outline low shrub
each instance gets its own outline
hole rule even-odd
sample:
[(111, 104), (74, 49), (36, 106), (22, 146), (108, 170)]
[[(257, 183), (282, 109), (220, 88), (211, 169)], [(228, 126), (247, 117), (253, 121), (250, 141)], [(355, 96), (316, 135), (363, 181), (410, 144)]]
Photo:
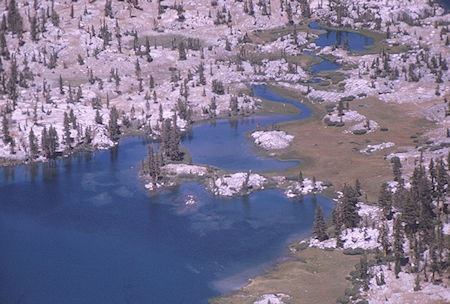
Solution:
[(348, 248), (346, 249), (344, 249), (343, 254), (348, 255), (360, 255), (364, 254), (364, 249), (360, 248), (354, 248), (356, 249)]
[(367, 133), (367, 130), (363, 129), (358, 129), (360, 130), (354, 130), (353, 133), (355, 135), (363, 135)]

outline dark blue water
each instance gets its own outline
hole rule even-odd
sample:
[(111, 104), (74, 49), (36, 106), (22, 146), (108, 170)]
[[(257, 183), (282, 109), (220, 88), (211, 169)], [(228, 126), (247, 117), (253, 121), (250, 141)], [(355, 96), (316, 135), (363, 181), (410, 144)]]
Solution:
[(450, 0), (439, 0), (440, 5), (444, 8), (446, 13), (450, 12)]
[[(313, 42), (320, 47), (332, 46), (334, 45), (343, 47), (346, 37), (348, 40), (348, 49), (355, 51), (364, 51), (373, 44), (373, 39), (363, 35), (356, 33), (349, 32), (343, 31), (327, 30), (319, 26), (317, 22), (313, 22), (308, 26), (312, 29), (321, 30), (325, 30), (326, 33), (319, 35), (318, 39)], [(310, 67), (311, 73), (316, 74), (322, 71), (329, 70), (336, 70), (341, 68), (341, 65), (336, 64), (332, 62), (322, 58), (310, 52), (304, 52), (304, 53), (314, 57), (322, 59), (323, 61)]]
[(320, 58), (322, 60), (320, 63), (312, 65), (310, 68), (311, 73), (316, 74), (322, 71), (335, 70), (340, 69), (341, 67), (341, 65), (336, 64), (323, 58), (318, 56), (313, 53), (308, 51), (304, 51), (303, 53), (314, 57), (316, 58)]
[[(231, 120), (221, 119), (216, 121), (214, 125), (210, 123), (204, 123), (195, 128), (194, 135), (194, 141), (187, 138), (183, 141), (183, 145), (189, 149), (192, 154), (193, 161), (196, 163), (213, 165), (224, 169), (245, 171), (249, 170), (256, 171), (268, 171), (283, 170), (287, 168), (299, 164), (295, 161), (281, 161), (267, 157), (257, 156), (255, 147), (251, 140), (248, 139), (248, 132), (255, 129), (259, 126), (264, 127), (284, 121), (302, 119), (310, 117), (312, 112), (307, 106), (296, 101), (285, 98), (273, 92), (265, 86), (261, 85), (254, 85), (253, 89), (255, 96), (269, 100), (286, 103), (294, 106), (299, 109), (299, 114), (287, 116), (285, 115), (260, 115), (236, 120)], [(195, 138), (202, 138), (202, 141), (195, 140)]]
[[(186, 183), (176, 188), (151, 195), (144, 189), (138, 177), (139, 163), (146, 156), (147, 144), (138, 138), (129, 138), (121, 141), (119, 148), (96, 153), (94, 158), (89, 154), (35, 167), (19, 166), (0, 170), (0, 303), (182, 303), (206, 303), (207, 299), (237, 287), (282, 254), (288, 240), (310, 233), (316, 204), (320, 203), (329, 215), (333, 203), (319, 196), (316, 201), (307, 196), (303, 202), (288, 200), (279, 190), (265, 190), (242, 198), (224, 199), (211, 196), (198, 183)], [(228, 126), (224, 131), (203, 125), (195, 129), (191, 145), (204, 145), (209, 138), (202, 138), (197, 129), (208, 128), (218, 137), (229, 128), (234, 135), (239, 131)], [(282, 98), (261, 87), (254, 87), (256, 94), (277, 100)], [(235, 148), (241, 145), (241, 135), (225, 142)], [(192, 193), (197, 201), (197, 205), (185, 206), (185, 200)], [(287, 120), (309, 116), (306, 108), (301, 115), (283, 117)], [(239, 124), (238, 130), (244, 133), (253, 122)], [(254, 120), (269, 123), (275, 118), (261, 117)], [(246, 168), (248, 157), (242, 154), (241, 165)], [(277, 116), (275, 121), (282, 120), (283, 116)], [(262, 170), (265, 163), (261, 161)]]
[(335, 45), (340, 47), (344, 46), (344, 42), (347, 37), (348, 41), (348, 49), (355, 51), (364, 51), (373, 44), (373, 39), (369, 37), (356, 33), (344, 31), (328, 30), (320, 27), (317, 22), (313, 22), (308, 26), (312, 29), (321, 30), (326, 30), (326, 33), (319, 35), (318, 39), (313, 42), (320, 47), (331, 46)]

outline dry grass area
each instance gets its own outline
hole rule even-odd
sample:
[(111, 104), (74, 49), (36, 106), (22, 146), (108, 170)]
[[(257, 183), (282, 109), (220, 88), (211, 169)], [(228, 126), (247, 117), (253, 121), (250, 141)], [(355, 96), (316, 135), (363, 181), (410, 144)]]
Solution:
[(325, 304), (334, 303), (337, 297), (344, 295), (345, 289), (349, 286), (349, 282), (345, 278), (349, 272), (360, 261), (360, 256), (351, 256), (345, 255), (340, 251), (327, 251), (315, 248), (308, 248), (293, 254), (293, 259), (278, 265), (276, 269), (270, 271), (264, 275), (255, 278), (246, 286), (234, 294), (228, 297), (221, 297), (209, 301), (214, 304), (243, 304), (252, 303), (264, 294), (277, 293), (282, 293), (290, 295), (288, 303), (307, 304)]
[[(317, 105), (309, 105), (315, 110), (312, 118), (300, 121), (293, 121), (280, 124), (281, 129), (295, 136), (293, 143), (285, 152), (279, 155), (280, 159), (290, 160), (298, 158), (301, 162), (300, 166), (290, 168), (280, 174), (288, 176), (296, 176), (301, 169), (304, 176), (309, 177), (315, 176), (319, 180), (331, 181), (338, 191), (344, 183), (353, 184), (358, 177), (370, 201), (377, 199), (380, 183), (392, 179), (392, 171), (390, 162), (385, 160), (385, 155), (395, 151), (400, 151), (409, 146), (414, 146), (421, 142), (420, 135), (428, 129), (433, 127), (432, 123), (420, 117), (418, 113), (422, 107), (412, 104), (389, 104), (372, 97), (350, 101), (350, 108), (364, 115), (369, 119), (377, 121), (380, 126), (389, 129), (385, 132), (378, 130), (370, 134), (362, 135), (344, 134), (343, 131), (350, 126), (347, 124), (343, 127), (327, 127), (322, 120), (325, 113), (325, 104)], [(376, 145), (384, 142), (392, 142), (396, 145), (392, 148), (375, 152), (369, 155), (365, 155), (358, 152), (369, 144)], [(274, 88), (277, 92), (289, 98), (300, 99), (295, 93)]]
[(276, 41), (277, 39), (286, 35), (291, 34), (296, 30), (298, 32), (308, 32), (314, 34), (320, 34), (324, 33), (324, 31), (312, 29), (308, 26), (309, 22), (307, 19), (302, 25), (290, 26), (286, 26), (278, 28), (271, 29), (265, 30), (257, 30), (252, 32), (250, 37), (254, 43), (259, 43), (264, 44), (264, 43)]

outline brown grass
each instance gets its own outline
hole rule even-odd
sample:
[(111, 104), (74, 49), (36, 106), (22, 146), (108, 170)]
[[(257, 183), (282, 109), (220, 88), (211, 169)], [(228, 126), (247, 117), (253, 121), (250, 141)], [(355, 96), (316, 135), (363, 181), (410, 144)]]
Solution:
[(325, 304), (334, 303), (337, 297), (343, 296), (346, 288), (350, 285), (345, 278), (359, 261), (360, 256), (349, 256), (345, 255), (340, 251), (328, 251), (315, 248), (308, 248), (302, 251), (298, 251), (293, 255), (293, 259), (278, 265), (276, 269), (270, 271), (264, 275), (255, 278), (246, 286), (231, 296), (216, 298), (210, 301), (212, 304), (243, 304), (252, 303), (264, 294), (277, 293), (282, 293), (290, 295), (288, 303), (305, 304)]
[[(381, 183), (392, 179), (392, 171), (390, 162), (385, 160), (385, 155), (395, 151), (400, 151), (406, 147), (416, 145), (415, 140), (423, 141), (418, 135), (433, 126), (430, 122), (416, 115), (417, 111), (414, 105), (402, 104), (403, 105), (385, 103), (373, 97), (351, 101), (350, 108), (358, 111), (369, 119), (377, 121), (381, 127), (389, 128), (387, 132), (378, 131), (365, 135), (344, 134), (343, 131), (351, 125), (340, 127), (328, 127), (323, 123), (322, 119), (325, 114), (325, 104), (317, 105), (309, 105), (315, 110), (312, 118), (300, 121), (292, 121), (280, 124), (281, 129), (295, 136), (293, 143), (279, 158), (286, 160), (301, 160), (301, 165), (273, 174), (281, 174), (287, 176), (296, 176), (301, 169), (304, 176), (309, 177), (315, 176), (319, 180), (331, 181), (337, 191), (346, 183), (353, 185), (356, 179), (360, 180), (362, 188), (370, 200), (376, 200)], [(393, 148), (375, 152), (370, 155), (365, 155), (358, 152), (369, 144), (377, 144), (390, 141), (396, 143)], [(298, 99), (302, 97), (290, 91), (271, 88), (289, 98)], [(415, 135), (419, 138), (410, 138)]]

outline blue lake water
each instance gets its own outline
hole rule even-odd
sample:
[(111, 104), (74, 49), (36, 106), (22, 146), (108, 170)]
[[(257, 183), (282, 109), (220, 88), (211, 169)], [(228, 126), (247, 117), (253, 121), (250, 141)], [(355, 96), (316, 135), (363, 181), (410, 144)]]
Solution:
[(312, 29), (321, 30), (325, 30), (326, 33), (319, 35), (318, 39), (313, 42), (319, 47), (332, 46), (334, 45), (342, 47), (347, 37), (348, 43), (348, 49), (355, 51), (364, 51), (373, 44), (373, 39), (369, 37), (362, 35), (358, 33), (349, 32), (341, 30), (328, 30), (320, 27), (317, 22), (311, 22), (309, 26)]
[[(310, 117), (312, 112), (307, 106), (296, 101), (285, 98), (273, 92), (263, 85), (256, 85), (252, 87), (255, 96), (269, 100), (293, 105), (299, 109), (299, 114), (287, 116), (285, 115), (260, 115), (247, 118), (227, 120), (223, 119), (217, 120), (213, 126), (211, 123), (204, 123), (196, 127), (194, 133), (194, 141), (187, 137), (182, 144), (190, 150), (194, 163), (207, 164), (231, 170), (251, 171), (267, 171), (282, 170), (298, 164), (296, 161), (281, 161), (274, 159), (255, 155), (256, 149), (254, 145), (248, 138), (247, 132), (256, 129), (258, 125), (262, 127), (278, 123), (284, 121), (302, 119)], [(202, 138), (202, 141), (195, 140), (198, 137)]]
[[(311, 22), (309, 26), (311, 29), (322, 30), (326, 30), (326, 33), (319, 35), (318, 39), (313, 42), (320, 47), (332, 46), (334, 45), (342, 47), (346, 38), (348, 39), (348, 49), (354, 51), (364, 51), (373, 44), (373, 39), (369, 37), (357, 33), (347, 32), (345, 31), (327, 30), (319, 26), (317, 22)], [(316, 74), (321, 71), (328, 70), (336, 70), (341, 68), (341, 65), (332, 62), (322, 58), (314, 54), (310, 52), (303, 52), (314, 57), (318, 57), (322, 59), (323, 61), (310, 67), (311, 73)]]
[(450, 12), (450, 0), (439, 0), (440, 5), (444, 8), (446, 13)]
[(341, 68), (341, 65), (337, 64), (318, 56), (313, 53), (308, 51), (304, 51), (304, 55), (305, 54), (312, 56), (316, 58), (320, 58), (322, 60), (320, 63), (312, 65), (310, 68), (311, 73), (316, 74), (322, 71), (336, 70)]
[[(139, 138), (126, 138), (117, 148), (92, 154), (87, 154), (36, 166), (19, 166), (0, 169), (0, 303), (190, 303), (206, 303), (207, 299), (237, 287), (281, 256), (288, 241), (310, 233), (316, 204), (320, 202), (326, 215), (331, 214), (332, 202), (319, 196), (315, 199), (307, 197), (301, 202), (288, 199), (278, 190), (267, 190), (254, 193), (246, 197), (224, 199), (212, 196), (198, 183), (186, 183), (176, 188), (151, 194), (146, 191), (138, 178), (139, 163), (147, 154), (147, 142)], [(221, 154), (231, 147), (238, 148), (240, 159), (227, 154), (210, 158), (194, 153), (203, 163), (214, 164), (224, 167), (251, 169), (283, 168), (287, 164), (263, 158), (253, 162), (243, 133), (252, 128), (257, 120), (263, 125), (285, 120), (309, 117), (308, 109), (300, 105), (302, 112), (296, 116), (261, 116), (239, 122), (237, 127), (219, 119), (215, 128), (205, 124), (194, 127), (193, 136), (189, 143), (184, 143), (190, 147), (208, 147), (212, 143)], [(284, 99), (261, 86), (255, 86), (256, 95), (277, 101), (294, 102)], [(194, 195), (198, 203), (191, 206), (184, 205), (188, 195)], [(226, 137), (221, 144), (208, 142), (215, 137)]]

